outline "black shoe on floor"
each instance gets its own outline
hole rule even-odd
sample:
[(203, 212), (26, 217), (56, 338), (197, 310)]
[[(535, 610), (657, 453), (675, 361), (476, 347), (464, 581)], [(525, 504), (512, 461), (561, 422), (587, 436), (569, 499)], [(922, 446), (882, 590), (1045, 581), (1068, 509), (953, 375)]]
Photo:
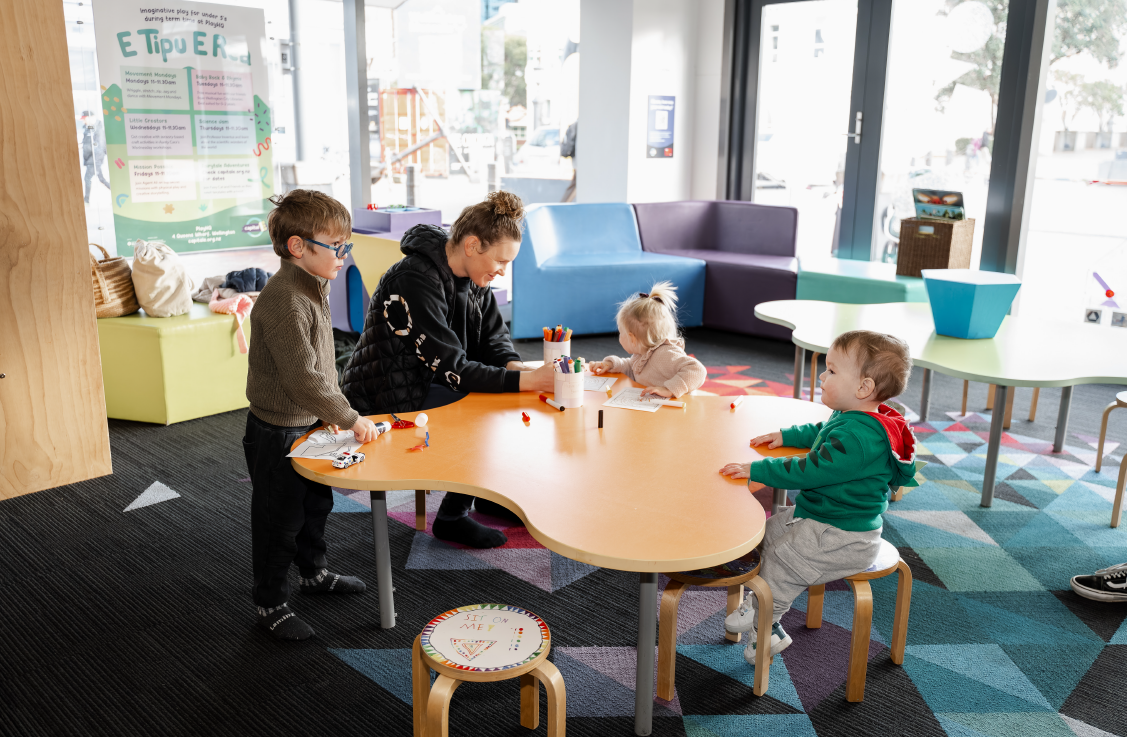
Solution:
[(475, 498), (474, 503), (474, 507), (477, 512), (520, 525), (524, 524), (520, 517), (510, 510), (495, 502), (485, 499), (479, 498)]
[(457, 543), (480, 549), (498, 547), (507, 543), (507, 537), (501, 532), (481, 524), (467, 515), (455, 520), (446, 520), (436, 519), (431, 530), (435, 537), (440, 540)]
[(314, 634), (313, 629), (297, 617), (287, 605), (281, 605), (265, 615), (260, 614), (257, 618), (257, 625), (267, 630), (274, 639), (281, 640), (297, 641), (307, 639)]
[(362, 593), (367, 589), (365, 584), (360, 578), (332, 573), (323, 568), (316, 577), (300, 579), (300, 592), (304, 595), (337, 594), (349, 594)]
[(1083, 597), (1101, 602), (1127, 602), (1127, 563), (1124, 563), (1099, 570), (1091, 575), (1082, 575), (1071, 577), (1071, 587), (1074, 592)]

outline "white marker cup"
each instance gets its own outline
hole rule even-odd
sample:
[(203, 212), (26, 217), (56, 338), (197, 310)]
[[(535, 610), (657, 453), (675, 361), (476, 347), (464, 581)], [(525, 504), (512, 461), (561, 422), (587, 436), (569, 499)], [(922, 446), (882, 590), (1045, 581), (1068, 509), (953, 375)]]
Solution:
[(575, 408), (583, 406), (584, 383), (584, 373), (572, 373), (568, 374), (556, 373), (554, 377), (554, 400), (565, 408)]
[(547, 341), (543, 341), (543, 359), (545, 364), (549, 365), (555, 360), (563, 356), (570, 356), (570, 341), (553, 342)]

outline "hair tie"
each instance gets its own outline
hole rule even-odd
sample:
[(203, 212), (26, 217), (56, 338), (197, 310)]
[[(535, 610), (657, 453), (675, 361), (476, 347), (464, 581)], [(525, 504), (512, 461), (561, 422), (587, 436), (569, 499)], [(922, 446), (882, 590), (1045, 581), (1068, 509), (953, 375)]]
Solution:
[(650, 298), (663, 305), (664, 307), (664, 304), (660, 297), (656, 296), (652, 296), (647, 293), (639, 292), (639, 296), (643, 298)]

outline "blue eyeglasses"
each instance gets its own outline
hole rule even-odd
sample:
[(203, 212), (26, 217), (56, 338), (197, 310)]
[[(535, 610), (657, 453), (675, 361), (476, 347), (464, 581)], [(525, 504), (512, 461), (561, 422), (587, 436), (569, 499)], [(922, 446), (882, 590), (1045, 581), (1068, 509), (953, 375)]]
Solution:
[(354, 243), (345, 243), (338, 246), (333, 246), (316, 241), (312, 239), (304, 238), (304, 240), (327, 249), (334, 251), (336, 258), (343, 259), (349, 254), (353, 247)]

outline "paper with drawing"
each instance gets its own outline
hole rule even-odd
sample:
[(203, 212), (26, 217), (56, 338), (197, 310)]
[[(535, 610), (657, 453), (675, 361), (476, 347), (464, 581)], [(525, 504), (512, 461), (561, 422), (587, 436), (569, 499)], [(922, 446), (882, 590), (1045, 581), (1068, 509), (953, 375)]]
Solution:
[[(650, 412), (656, 412), (662, 405), (650, 400), (649, 398), (642, 398), (641, 394), (644, 390), (641, 388), (628, 388), (606, 401), (603, 406), (629, 409)], [(654, 399), (661, 399), (659, 396)]]
[(318, 459), (332, 459), (338, 455), (355, 452), (362, 445), (356, 441), (352, 430), (337, 433), (333, 433), (326, 429), (319, 429), (312, 434), (286, 457)]

